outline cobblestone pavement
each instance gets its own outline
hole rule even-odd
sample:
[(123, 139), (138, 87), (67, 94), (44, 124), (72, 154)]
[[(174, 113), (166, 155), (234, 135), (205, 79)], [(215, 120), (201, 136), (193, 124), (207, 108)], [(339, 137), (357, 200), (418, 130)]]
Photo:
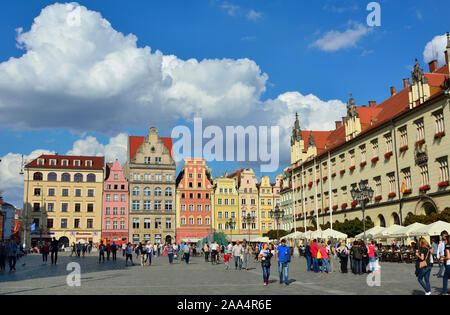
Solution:
[[(50, 262), (42, 266), (40, 254), (29, 255), (18, 262), (16, 272), (0, 272), (0, 294), (127, 294), (144, 294), (157, 295), (164, 294), (187, 295), (295, 295), (300, 294), (317, 295), (340, 294), (383, 294), (420, 295), (424, 294), (414, 274), (414, 265), (387, 263), (381, 265), (381, 285), (370, 287), (366, 281), (367, 275), (342, 274), (338, 272), (330, 274), (317, 274), (306, 271), (305, 258), (294, 258), (291, 264), (289, 277), (291, 284), (287, 286), (279, 284), (277, 266), (273, 265), (271, 269), (271, 281), (268, 287), (263, 286), (261, 268), (259, 264), (252, 262), (248, 271), (234, 269), (233, 261), (230, 261), (230, 270), (225, 270), (224, 264), (214, 265), (205, 262), (202, 257), (192, 258), (190, 265), (177, 261), (173, 265), (169, 265), (167, 257), (154, 257), (152, 266), (143, 267), (139, 265), (125, 267), (124, 257), (120, 256), (116, 262), (110, 261), (99, 265), (97, 257), (94, 253), (84, 258), (70, 257), (68, 253), (60, 253), (57, 266), (51, 266)], [(81, 287), (69, 287), (65, 281), (70, 272), (65, 269), (70, 262), (78, 262), (81, 267)], [(432, 294), (439, 294), (442, 287), (442, 279), (431, 276)], [(338, 268), (339, 264), (336, 260), (333, 267)], [(438, 272), (436, 266), (431, 274)]]

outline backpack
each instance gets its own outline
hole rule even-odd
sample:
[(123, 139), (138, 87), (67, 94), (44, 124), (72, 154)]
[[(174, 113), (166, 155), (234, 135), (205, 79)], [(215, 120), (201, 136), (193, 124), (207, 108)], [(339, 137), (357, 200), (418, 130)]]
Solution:
[(354, 258), (358, 260), (361, 260), (362, 258), (362, 252), (360, 248), (354, 248)]

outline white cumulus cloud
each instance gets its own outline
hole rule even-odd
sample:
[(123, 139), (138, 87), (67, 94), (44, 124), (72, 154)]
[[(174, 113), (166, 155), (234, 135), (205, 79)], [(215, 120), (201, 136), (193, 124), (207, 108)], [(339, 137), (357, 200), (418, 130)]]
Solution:
[(358, 42), (365, 36), (373, 30), (363, 25), (358, 23), (353, 25), (353, 27), (349, 28), (343, 32), (334, 30), (328, 32), (311, 44), (312, 47), (316, 47), (324, 51), (328, 52), (332, 52), (351, 47), (356, 47)]
[(447, 44), (447, 39), (446, 34), (442, 35), (439, 35), (434, 37), (431, 41), (426, 44), (423, 54), (425, 63), (428, 63), (434, 60), (437, 60), (439, 65), (441, 66), (445, 64), (445, 58), (444, 51), (446, 50)]

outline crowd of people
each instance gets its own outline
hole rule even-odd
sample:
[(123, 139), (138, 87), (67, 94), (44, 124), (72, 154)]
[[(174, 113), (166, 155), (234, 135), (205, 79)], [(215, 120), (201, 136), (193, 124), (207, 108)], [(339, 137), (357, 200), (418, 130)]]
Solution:
[[(102, 241), (97, 245), (76, 243), (72, 244), (70, 257), (78, 257), (83, 258), (92, 252), (93, 246), (98, 252), (98, 264), (117, 260), (117, 253), (121, 250), (127, 267), (129, 262), (134, 266), (133, 254), (142, 266), (152, 266), (152, 257), (167, 256), (170, 265), (179, 259), (189, 265), (191, 256), (203, 255), (205, 262), (215, 264), (224, 264), (226, 270), (231, 269), (233, 264), (235, 270), (249, 270), (250, 260), (260, 264), (263, 276), (263, 285), (268, 286), (271, 272), (272, 259), (276, 260), (280, 284), (289, 285), (289, 266), (293, 252), (293, 248), (286, 245), (284, 238), (279, 245), (272, 243), (266, 243), (230, 242), (226, 245), (215, 242), (207, 242), (201, 247), (201, 251), (197, 251), (197, 245), (187, 242), (159, 244), (152, 244), (148, 242), (142, 242), (137, 244), (125, 243), (119, 245), (115, 242)], [(335, 259), (339, 260), (341, 274), (347, 274), (350, 270), (355, 276), (374, 272), (379, 269), (380, 252), (408, 252), (416, 255), (416, 276), (426, 295), (431, 295), (430, 278), (433, 264), (439, 264), (439, 270), (434, 276), (444, 279), (443, 284), (442, 295), (448, 295), (448, 279), (450, 275), (450, 238), (447, 231), (442, 231), (439, 242), (433, 241), (431, 245), (423, 238), (407, 247), (394, 242), (391, 246), (380, 246), (374, 241), (367, 243), (361, 240), (355, 241), (351, 243), (314, 240), (307, 241), (305, 245), (299, 247), (299, 255), (306, 257), (306, 271), (315, 273), (330, 274), (335, 271)], [(10, 272), (16, 271), (16, 262), (26, 251), (13, 240), (9, 241), (0, 241), (0, 271), (5, 271), (8, 260)], [(58, 240), (53, 238), (51, 242), (43, 242), (39, 249), (42, 256), (42, 264), (47, 264), (49, 254), (52, 265), (56, 265), (60, 248)]]

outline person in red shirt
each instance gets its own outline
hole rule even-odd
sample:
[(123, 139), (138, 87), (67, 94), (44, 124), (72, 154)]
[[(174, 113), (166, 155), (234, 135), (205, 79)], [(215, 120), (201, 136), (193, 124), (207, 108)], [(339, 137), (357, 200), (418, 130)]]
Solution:
[(224, 256), (224, 260), (226, 268), (227, 271), (229, 268), (229, 263), (231, 256), (227, 251)]
[(368, 247), (368, 251), (369, 261), (371, 268), (372, 272), (376, 271), (375, 270), (375, 259), (376, 243), (375, 241), (371, 241), (373, 242), (366, 247)]
[(44, 265), (47, 264), (47, 260), (49, 251), (50, 249), (46, 241), (41, 247), (41, 255), (42, 253), (43, 263)]
[(317, 258), (317, 254), (319, 250), (319, 247), (317, 243), (317, 240), (314, 239), (312, 244), (311, 247), (311, 253), (313, 260), (313, 271), (317, 273), (319, 272), (319, 262)]

